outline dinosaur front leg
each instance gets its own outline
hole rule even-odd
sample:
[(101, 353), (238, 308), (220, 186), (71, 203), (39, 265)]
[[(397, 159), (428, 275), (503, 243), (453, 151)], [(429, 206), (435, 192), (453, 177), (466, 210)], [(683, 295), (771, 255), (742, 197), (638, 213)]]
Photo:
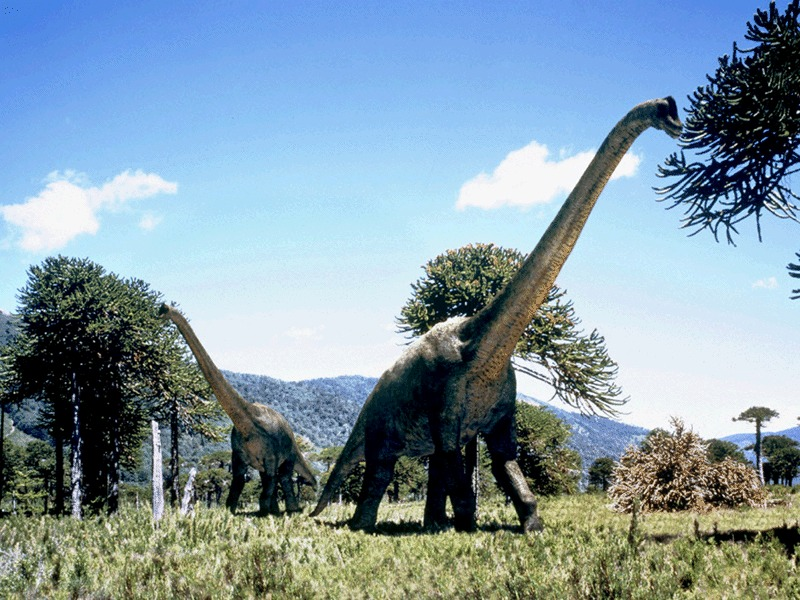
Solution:
[(453, 451), (440, 453), (443, 464), (444, 475), (443, 479), (447, 493), (450, 498), (454, 516), (454, 526), (457, 531), (472, 532), (476, 527), (475, 515), (476, 511), (476, 499), (471, 484), (471, 479), (465, 471), (463, 457), (460, 447)]
[(489, 433), (484, 436), (492, 463), (492, 472), (497, 482), (505, 494), (510, 497), (520, 520), (521, 526), (524, 532), (542, 531), (543, 527), (537, 513), (537, 503), (516, 460), (516, 446), (514, 432), (514, 421), (512, 415), (502, 419)]
[(453, 452), (436, 451), (429, 459), (428, 489), (424, 517), (424, 528), (435, 531), (446, 528), (449, 523), (446, 513), (446, 497), (450, 497), (454, 515), (454, 524), (457, 531), (474, 531), (476, 527), (476, 497), (471, 485), (474, 464), (467, 463), (466, 468), (460, 449)]
[(374, 529), (377, 519), (377, 513), (382, 498), (393, 477), (397, 456), (371, 460), (367, 457), (365, 467), (365, 474), (356, 510), (349, 524), (351, 529), (369, 531)]
[(259, 499), (259, 515), (264, 516), (268, 514), (276, 515), (280, 514), (280, 509), (278, 504), (277, 495), (276, 477), (263, 471), (260, 472), (262, 489)]

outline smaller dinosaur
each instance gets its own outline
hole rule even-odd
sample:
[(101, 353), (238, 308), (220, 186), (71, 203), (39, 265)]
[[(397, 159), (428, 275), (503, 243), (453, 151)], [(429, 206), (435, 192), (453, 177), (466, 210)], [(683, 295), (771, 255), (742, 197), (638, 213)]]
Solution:
[(198, 339), (185, 317), (175, 308), (163, 303), (159, 314), (164, 318), (172, 321), (186, 341), (218, 401), (233, 422), (234, 427), (231, 433), (232, 463), (233, 481), (225, 504), (231, 512), (235, 512), (246, 478), (248, 466), (255, 468), (260, 473), (262, 488), (259, 500), (259, 515), (280, 513), (277, 496), (278, 484), (283, 491), (287, 513), (295, 513), (301, 510), (292, 482), (292, 475), (295, 470), (300, 478), (316, 488), (316, 479), (298, 447), (291, 427), (283, 416), (271, 408), (261, 404), (248, 402), (234, 389), (215, 365)]

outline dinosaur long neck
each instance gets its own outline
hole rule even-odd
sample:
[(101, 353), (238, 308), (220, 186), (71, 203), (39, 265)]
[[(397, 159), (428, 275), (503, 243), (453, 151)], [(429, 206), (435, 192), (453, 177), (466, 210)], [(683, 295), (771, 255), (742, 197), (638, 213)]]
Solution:
[(168, 316), (175, 324), (186, 341), (207, 381), (223, 409), (228, 415), (237, 429), (246, 437), (253, 428), (253, 422), (248, 410), (248, 404), (231, 385), (216, 366), (198, 339), (188, 322), (181, 313), (173, 309), (169, 309)]
[(495, 380), (503, 373), (522, 334), (543, 302), (576, 242), (597, 199), (619, 163), (636, 138), (651, 125), (650, 121), (645, 119), (640, 105), (631, 110), (611, 131), (533, 251), (526, 259), (519, 271), (504, 289), (466, 325), (464, 337), (470, 339), (473, 350), (473, 375), (482, 380)]

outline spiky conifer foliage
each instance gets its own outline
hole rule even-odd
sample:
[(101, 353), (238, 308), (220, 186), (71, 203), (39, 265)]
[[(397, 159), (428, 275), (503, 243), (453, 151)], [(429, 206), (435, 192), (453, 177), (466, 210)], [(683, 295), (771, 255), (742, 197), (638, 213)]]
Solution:
[[(782, 13), (772, 1), (768, 11), (758, 10), (744, 37), (754, 46), (743, 49), (734, 43), (732, 55), (721, 57), (716, 71), (706, 86), (698, 88), (691, 97), (684, 129), (680, 139), (681, 153), (672, 153), (659, 168), (659, 175), (672, 181), (658, 191), (685, 211), (684, 226), (698, 232), (708, 228), (717, 239), (721, 229), (732, 244), (737, 223), (754, 215), (760, 238), (760, 218), (764, 212), (783, 218), (798, 220), (798, 194), (790, 188), (792, 176), (800, 169), (800, 14), (800, 0), (793, 0)], [(687, 160), (686, 151), (696, 158)]]
[(727, 458), (719, 463), (709, 463), (706, 442), (691, 430), (687, 430), (680, 419), (672, 419), (673, 433), (657, 430), (647, 438), (640, 448), (630, 447), (622, 457), (614, 473), (614, 482), (608, 492), (614, 509), (623, 512), (631, 512), (636, 503), (642, 512), (705, 511), (717, 507), (762, 506), (767, 498), (755, 471), (749, 466)]
[[(580, 329), (581, 322), (575, 313), (572, 301), (565, 298), (566, 292), (554, 285), (521, 337), (514, 352), (513, 366), (519, 372), (551, 385), (560, 400), (589, 414), (617, 415), (619, 407), (628, 402), (616, 382), (618, 367), (608, 354), (603, 336), (595, 330), (587, 334)], [(398, 318), (399, 332), (414, 337), (422, 335), (435, 325), (455, 316), (473, 316), (486, 306), (511, 280), (524, 262), (525, 256), (517, 250), (479, 243), (447, 251), (424, 264), (425, 275), (412, 285), (412, 296), (402, 308)]]

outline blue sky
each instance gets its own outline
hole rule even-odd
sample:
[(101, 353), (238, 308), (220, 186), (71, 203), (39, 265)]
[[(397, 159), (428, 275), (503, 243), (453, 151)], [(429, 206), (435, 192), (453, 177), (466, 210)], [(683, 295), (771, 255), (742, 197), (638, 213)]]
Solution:
[[(393, 322), (425, 262), (447, 249), (481, 241), (530, 252), (593, 151), (616, 121), (642, 100), (672, 94), (684, 109), (689, 95), (745, 31), (745, 23), (767, 2), (621, 2), (608, 11), (587, 0), (552, 3), (143, 2), (123, 3), (10, 1), (0, 11), (0, 309), (13, 313), (29, 267), (54, 254), (88, 258), (123, 277), (139, 277), (180, 305), (220, 367), (292, 380), (345, 374), (380, 375), (404, 348)], [(643, 133), (607, 188), (559, 278), (587, 329), (599, 329), (620, 369), (619, 382), (630, 397), (625, 422), (663, 428), (674, 414), (708, 438), (748, 428), (730, 419), (752, 405), (766, 405), (782, 413), (768, 430), (794, 426), (799, 413), (797, 385), (800, 302), (788, 299), (793, 282), (784, 268), (800, 249), (800, 225), (765, 220), (763, 243), (757, 242), (754, 223), (745, 223), (735, 247), (679, 229), (679, 213), (656, 201), (656, 166), (677, 146), (660, 131)], [(551, 393), (521, 378), (520, 390), (546, 400)]]

